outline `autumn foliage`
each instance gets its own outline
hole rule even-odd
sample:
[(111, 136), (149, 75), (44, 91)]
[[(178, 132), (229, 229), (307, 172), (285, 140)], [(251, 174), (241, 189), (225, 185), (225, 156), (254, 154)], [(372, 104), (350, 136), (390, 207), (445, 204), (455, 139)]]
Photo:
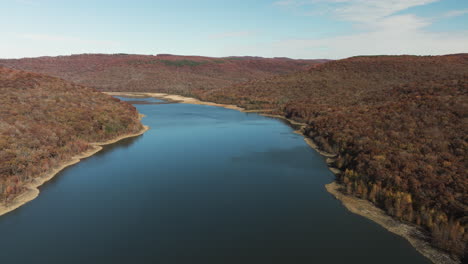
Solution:
[[(77, 83), (108, 91), (152, 91), (194, 96), (207, 101), (240, 105), (248, 109), (263, 109), (306, 123), (304, 134), (314, 140), (323, 150), (337, 154), (332, 165), (343, 171), (336, 179), (343, 184), (345, 192), (369, 200), (396, 218), (419, 225), (427, 230), (434, 245), (460, 257), (466, 252), (468, 218), (468, 179), (467, 175), (468, 125), (468, 54), (440, 56), (364, 56), (329, 62), (308, 60), (270, 59), (243, 57), (213, 58), (165, 55), (153, 56), (125, 55), (89, 55), (52, 57), (15, 60), (0, 60), (0, 65), (51, 74)], [(16, 107), (3, 107), (11, 119), (6, 131), (21, 130), (21, 124), (14, 125)], [(1, 160), (21, 160), (22, 154), (13, 146), (9, 152), (3, 150)], [(8, 193), (17, 192), (19, 177), (10, 176), (3, 188), (8, 188)], [(53, 100), (89, 104), (89, 100), (79, 101), (61, 94), (54, 98), (50, 93), (44, 93)], [(12, 132), (6, 132), (0, 140), (0, 144), (14, 144)], [(33, 144), (28, 149), (36, 149), (36, 136), (24, 140), (22, 144)], [(67, 116), (61, 119), (74, 124), (75, 118), (69, 110)], [(29, 97), (17, 91), (8, 104), (15, 104), (17, 96)], [(18, 162), (14, 168), (21, 171), (25, 163)], [(27, 111), (21, 117), (34, 118)], [(44, 104), (41, 109), (46, 113), (49, 106)], [(59, 144), (54, 141), (39, 146)], [(90, 127), (84, 126), (78, 131), (86, 131)], [(95, 124), (92, 118), (87, 124)], [(35, 91), (35, 97), (42, 94)], [(15, 175), (13, 170), (8, 175)]]
[(68, 56), (32, 58), (13, 60), (0, 60), (0, 65), (11, 68), (42, 73), (60, 78), (103, 91), (166, 92), (192, 96), (194, 90), (209, 90), (255, 79), (271, 77), (280, 74), (284, 74), (306, 69), (325, 60), (295, 60), (284, 58), (238, 57), (217, 58), (194, 56), (178, 56), (166, 54), (161, 54), (156, 56), (146, 55), (115, 54), (111, 55), (99, 54), (84, 54)]
[(136, 109), (131, 105), (101, 93), (93, 89), (73, 84), (57, 78), (0, 67), (0, 203), (7, 203), (23, 191), (27, 183), (48, 172), (73, 156), (87, 150), (90, 146), (89, 142), (103, 141), (114, 138), (119, 135), (136, 132), (142, 129)]
[(371, 201), (396, 218), (422, 226), (430, 233), (434, 245), (459, 256), (466, 252), (468, 216), (468, 178), (467, 174), (468, 126), (468, 54), (429, 57), (397, 56), (358, 57), (323, 64), (306, 71), (211, 91), (198, 93), (202, 99), (239, 105), (252, 109), (270, 109), (279, 114), (308, 124), (303, 134), (313, 139), (324, 150), (338, 155), (332, 166), (344, 172), (336, 177), (343, 184), (346, 192)]

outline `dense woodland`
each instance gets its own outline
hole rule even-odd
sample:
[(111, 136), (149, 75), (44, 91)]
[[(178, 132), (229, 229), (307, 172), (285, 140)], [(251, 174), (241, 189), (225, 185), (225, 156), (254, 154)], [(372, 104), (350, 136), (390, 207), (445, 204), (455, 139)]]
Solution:
[(357, 57), (323, 64), (304, 72), (263, 80), (254, 81), (241, 85), (199, 93), (202, 99), (239, 105), (252, 109), (267, 109), (290, 118), (307, 123), (304, 134), (313, 139), (324, 150), (338, 155), (332, 166), (339, 168), (342, 172), (337, 178), (343, 184), (345, 192), (369, 200), (396, 218), (422, 226), (429, 231), (433, 244), (458, 256), (466, 255), (466, 244), (468, 240), (468, 163), (468, 54), (430, 57), (402, 56)]
[(0, 203), (7, 203), (24, 191), (25, 185), (36, 177), (40, 176), (89, 148), (90, 142), (105, 141), (127, 133), (134, 133), (142, 129), (138, 113), (133, 106), (114, 98), (101, 93), (93, 89), (70, 83), (60, 79), (33, 73), (19, 71), (0, 67)]
[[(468, 54), (444, 56), (364, 56), (335, 61), (297, 61), (285, 59), (265, 59), (245, 57), (216, 59), (199, 57), (115, 55), (82, 55), (65, 57), (12, 60), (0, 60), (0, 64), (16, 68), (48, 73), (75, 82), (110, 91), (152, 91), (195, 96), (204, 100), (239, 105), (249, 109), (263, 109), (306, 123), (304, 134), (313, 139), (324, 150), (337, 155), (332, 165), (343, 172), (336, 178), (342, 184), (344, 192), (369, 200), (396, 218), (419, 225), (427, 230), (434, 245), (457, 256), (466, 254), (466, 244), (468, 240), (468, 166), (467, 162), (468, 136)], [(24, 145), (36, 141), (24, 139)], [(8, 111), (17, 111), (12, 107), (7, 107)], [(55, 100), (61, 100), (62, 96), (57, 96)]]
[(165, 92), (193, 96), (192, 90), (209, 90), (255, 79), (272, 77), (279, 74), (285, 74), (307, 69), (311, 66), (326, 61), (324, 60), (295, 60), (284, 58), (238, 57), (217, 58), (194, 56), (178, 56), (166, 54), (161, 54), (156, 56), (120, 54), (109, 55), (99, 54), (83, 54), (68, 56), (32, 58), (13, 60), (0, 60), (0, 66), (41, 73), (61, 78), (103, 91), (120, 91)]

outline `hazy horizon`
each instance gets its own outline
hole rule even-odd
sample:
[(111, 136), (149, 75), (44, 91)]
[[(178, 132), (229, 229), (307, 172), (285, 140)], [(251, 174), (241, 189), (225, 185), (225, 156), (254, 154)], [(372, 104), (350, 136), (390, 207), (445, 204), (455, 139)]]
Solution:
[(269, 57), (250, 55), (243, 55), (221, 56), (208, 56), (193, 54), (172, 54), (168, 53), (148, 54), (126, 53), (119, 52), (117, 53), (82, 53), (70, 54), (48, 55), (43, 55), (28, 57), (6, 58), (0, 57), (0, 59), (12, 60), (17, 59), (29, 59), (50, 57), (51, 58), (64, 57), (86, 55), (104, 55), (108, 56), (117, 55), (123, 55), (146, 56), (159, 56), (163, 55), (183, 57), (192, 57), (215, 58), (244, 57), (260, 58), (271, 59), (280, 58), (296, 60), (334, 60), (345, 59), (355, 57), (362, 57), (385, 56), (442, 56), (446, 56), (462, 54), (468, 54), (468, 52), (459, 53), (439, 54), (435, 55), (425, 54), (420, 55), (412, 54), (388, 54), (370, 55), (366, 54), (358, 55), (336, 59), (322, 58), (299, 58), (283, 57), (279, 56), (275, 57)]
[(50, 0), (20, 0), (8, 1), (0, 0), (3, 12), (0, 21), (7, 26), (0, 38), (0, 58), (16, 58), (94, 53), (114, 54), (119, 53), (151, 55), (162, 53), (215, 57), (239, 56), (286, 57), (296, 59), (337, 59), (365, 55), (442, 55), (468, 52), (468, 2), (455, 0), (291, 0), (238, 1), (223, 2), (208, 0), (194, 2), (178, 0), (169, 3), (164, 1), (101, 1), (97, 3), (88, 0), (77, 2)]

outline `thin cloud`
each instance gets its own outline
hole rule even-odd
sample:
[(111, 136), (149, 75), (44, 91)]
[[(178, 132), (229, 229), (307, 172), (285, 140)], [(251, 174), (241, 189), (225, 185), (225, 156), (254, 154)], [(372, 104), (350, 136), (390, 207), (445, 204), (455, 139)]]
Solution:
[(272, 3), (273, 5), (280, 6), (294, 6), (299, 7), (302, 9), (307, 9), (306, 5), (312, 10), (310, 14), (316, 14), (317, 12), (322, 14), (327, 13), (338, 19), (358, 23), (371, 23), (375, 21), (386, 17), (396, 13), (413, 7), (425, 5), (439, 1), (441, 0), (283, 0)]
[(282, 6), (286, 6), (297, 5), (298, 3), (298, 1), (292, 0), (285, 0), (281, 1), (277, 1), (273, 3), (273, 5)]
[(238, 31), (234, 32), (227, 32), (216, 34), (210, 35), (209, 38), (212, 39), (218, 39), (233, 38), (237, 38), (248, 37), (252, 36), (257, 35), (257, 33), (253, 31)]
[(439, 1), (440, 0), (341, 0), (332, 2), (341, 4), (333, 11), (334, 15), (343, 20), (358, 23), (372, 23), (392, 15), (400, 11), (406, 10), (413, 7), (425, 5)]
[(21, 4), (30, 5), (38, 5), (39, 3), (34, 1), (28, 0), (16, 0), (14, 1)]
[(468, 52), (468, 32), (431, 32), (427, 30), (430, 25), (439, 19), (464, 15), (468, 13), (468, 10), (455, 10), (442, 14), (436, 18), (425, 18), (412, 14), (399, 15), (399, 11), (404, 11), (410, 8), (437, 2), (438, 0), (322, 0), (296, 1), (287, 1), (289, 5), (300, 5), (303, 10), (305, 5), (319, 10), (338, 20), (350, 22), (354, 26), (355, 32), (349, 34), (326, 38), (306, 39), (292, 39), (280, 41), (272, 44), (272, 49), (283, 54), (287, 50), (292, 50), (296, 53), (291, 56), (315, 57), (340, 58), (359, 55), (400, 54), (434, 55)]
[(449, 18), (461, 16), (467, 14), (468, 14), (468, 9), (463, 9), (465, 10), (455, 10), (447, 12), (441, 15), (440, 18)]
[(380, 55), (384, 54), (399, 55), (403, 54), (422, 55), (436, 55), (467, 52), (468, 42), (468, 31), (456, 33), (435, 33), (423, 31), (418, 28), (407, 28), (403, 31), (392, 28), (384, 31), (374, 31), (328, 38), (318, 39), (295, 39), (280, 41), (273, 44), (271, 49), (281, 54), (283, 54), (289, 50), (294, 50), (293, 57), (305, 57), (314, 58), (318, 57), (331, 58), (343, 58), (358, 55)]

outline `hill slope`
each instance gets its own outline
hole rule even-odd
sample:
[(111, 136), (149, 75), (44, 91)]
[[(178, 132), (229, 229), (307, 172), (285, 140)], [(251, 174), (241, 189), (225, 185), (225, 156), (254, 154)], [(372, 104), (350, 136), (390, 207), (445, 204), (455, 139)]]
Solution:
[(468, 147), (468, 54), (430, 57), (398, 56), (357, 57), (323, 64), (306, 71), (264, 80), (253, 81), (240, 85), (198, 94), (204, 100), (239, 105), (251, 109), (271, 109), (276, 113), (309, 124), (303, 133), (313, 139), (323, 150), (338, 154), (332, 165), (344, 172), (336, 177), (346, 192), (371, 201), (396, 218), (418, 224), (430, 231), (434, 245), (460, 256), (464, 254), (468, 235), (466, 231), (468, 223), (468, 169), (467, 165)]
[[(468, 219), (468, 179), (467, 175), (468, 125), (468, 54), (441, 56), (384, 56), (358, 57), (318, 64), (314, 61), (296, 61), (285, 59), (229, 58), (216, 59), (200, 57), (117, 55), (82, 55), (62, 57), (13, 60), (0, 60), (0, 64), (42, 72), (47, 72), (83, 84), (88, 84), (106, 91), (152, 91), (194, 96), (206, 101), (239, 105), (248, 109), (266, 109), (274, 113), (307, 123), (304, 134), (313, 139), (323, 150), (337, 154), (331, 165), (343, 171), (337, 177), (345, 192), (369, 200), (396, 218), (422, 226), (430, 232), (433, 244), (461, 257), (466, 250)], [(298, 69), (307, 69), (292, 73)]]
[(58, 77), (80, 84), (95, 88), (102, 91), (135, 91), (176, 93), (186, 95), (192, 95), (193, 91), (204, 90), (210, 90), (215, 88), (224, 87), (254, 79), (271, 77), (278, 74), (290, 73), (308, 68), (312, 65), (323, 62), (325, 60), (294, 60), (285, 58), (235, 57), (217, 58), (190, 56), (160, 55), (156, 56), (117, 54), (113, 55), (95, 54), (85, 54), (68, 56), (31, 58), (12, 60), (0, 60), (0, 65), (11, 68), (36, 72)]
[(127, 134), (135, 133), (142, 130), (138, 112), (131, 105), (101, 93), (93, 89), (69, 83), (60, 79), (39, 74), (19, 71), (0, 67), (0, 89), (1, 93), (0, 102), (0, 205), (4, 205), (26, 190), (25, 186), (35, 179), (49, 172), (58, 166), (90, 148), (89, 142), (106, 141)]

